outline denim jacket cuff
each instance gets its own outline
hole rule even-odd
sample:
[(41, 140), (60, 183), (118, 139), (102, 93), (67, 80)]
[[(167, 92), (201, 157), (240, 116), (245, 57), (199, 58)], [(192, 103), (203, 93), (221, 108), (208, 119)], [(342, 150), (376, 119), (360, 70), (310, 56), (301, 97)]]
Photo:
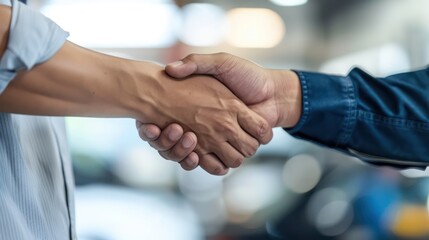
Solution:
[(302, 114), (300, 119), (296, 126), (290, 129), (284, 129), (296, 137), (312, 141), (326, 146), (335, 147), (343, 145), (347, 143), (353, 131), (356, 121), (357, 104), (355, 91), (353, 83), (349, 77), (337, 76), (300, 71), (295, 71), (299, 77), (301, 83), (302, 97)]

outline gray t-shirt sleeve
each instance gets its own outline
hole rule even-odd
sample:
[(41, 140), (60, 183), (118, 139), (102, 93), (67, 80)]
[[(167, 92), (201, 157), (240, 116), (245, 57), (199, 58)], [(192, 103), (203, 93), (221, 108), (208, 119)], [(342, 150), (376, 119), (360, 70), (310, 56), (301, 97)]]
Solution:
[(32, 9), (16, 0), (7, 1), (5, 0), (0, 0), (0, 4), (12, 6), (12, 16), (10, 28), (8, 44), (3, 56), (0, 60), (0, 95), (16, 75), (19, 70), (30, 70), (34, 65), (42, 63), (50, 59), (62, 46), (66, 40), (69, 34), (52, 21), (39, 12)]

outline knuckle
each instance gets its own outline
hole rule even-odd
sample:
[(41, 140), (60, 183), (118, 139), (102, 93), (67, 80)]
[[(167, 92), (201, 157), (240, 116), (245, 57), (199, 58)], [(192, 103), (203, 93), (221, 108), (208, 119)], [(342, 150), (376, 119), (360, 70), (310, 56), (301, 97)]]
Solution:
[(234, 110), (240, 109), (243, 105), (243, 103), (238, 99), (231, 99), (229, 105), (230, 103), (230, 107)]
[(191, 170), (196, 168), (197, 164), (198, 163), (190, 158), (187, 158), (183, 160), (182, 159), (181, 164), (182, 164), (187, 167), (187, 169)]
[(143, 125), (143, 123), (137, 120), (135, 122), (137, 130), (138, 129)]
[(186, 166), (182, 164), (181, 163), (181, 168), (186, 171), (190, 171), (193, 169), (190, 169)]
[(180, 163), (180, 164), (182, 168), (183, 169), (187, 171), (190, 171), (194, 169), (194, 167), (183, 161), (181, 162)]
[(260, 146), (260, 144), (258, 143), (254, 143), (256, 144), (252, 146), (250, 154), (249, 158), (250, 157), (256, 154)]
[(218, 56), (216, 57), (224, 58), (222, 59), (227, 58), (231, 55), (225, 52), (219, 52), (215, 54)]
[(273, 138), (273, 133), (271, 129), (269, 133), (270, 134), (268, 134), (264, 143), (262, 144), (268, 144)]
[(192, 152), (190, 151), (186, 151), (182, 149), (174, 149), (171, 153), (171, 157), (177, 161), (180, 161), (188, 159), (187, 156)]
[(225, 119), (221, 122), (218, 122), (217, 126), (216, 127), (216, 131), (220, 134), (224, 134), (228, 136), (229, 138), (233, 137), (234, 138), (238, 138), (238, 127), (229, 119)]
[(184, 149), (189, 149), (193, 147), (191, 146), (195, 146), (196, 142), (195, 137), (194, 139), (193, 135), (187, 134), (183, 137), (182, 141), (181, 146), (183, 146)]
[(269, 131), (270, 127), (266, 121), (261, 121), (259, 124), (259, 130), (261, 134), (264, 134)]
[[(189, 158), (186, 157), (191, 153), (190, 151), (186, 151), (183, 149), (179, 147), (180, 148), (176, 147), (172, 149), (171, 148), (169, 155), (170, 159), (172, 159), (174, 161), (178, 162), (189, 159)], [(188, 161), (189, 163), (189, 160)]]
[(241, 157), (236, 158), (232, 163), (230, 167), (232, 168), (236, 168), (240, 166), (241, 166), (244, 161), (244, 157), (240, 156)]
[(247, 157), (251, 157), (256, 154), (258, 147), (259, 149), (259, 144), (257, 143), (252, 143), (249, 147), (248, 151), (245, 156), (245, 157), (249, 158)]
[(218, 175), (216, 176), (223, 175), (225, 174), (225, 172), (226, 168), (222, 166), (217, 166), (212, 168), (208, 171), (208, 172), (213, 175)]
[(149, 146), (158, 151), (161, 149), (158, 149), (158, 148), (154, 142), (149, 141), (149, 143), (148, 141)]
[(165, 150), (167, 151), (159, 151), (159, 153), (164, 159), (175, 162), (179, 162), (180, 160), (175, 154), (174, 152), (170, 150)]
[(185, 59), (192, 61), (196, 59), (197, 55), (198, 54), (193, 53), (191, 54), (189, 54)]
[(176, 155), (174, 151), (165, 151), (165, 155), (168, 161), (169, 160), (176, 162), (180, 161), (179, 157)]
[(152, 146), (156, 149), (160, 151), (165, 151), (169, 149), (170, 147), (168, 146), (170, 145), (165, 142), (161, 140), (159, 140), (152, 143), (154, 144), (150, 145)]
[(179, 124), (175, 123), (171, 124), (169, 127), (169, 131), (172, 132), (176, 133), (178, 135), (183, 135), (183, 129)]
[(172, 148), (174, 146), (176, 142), (175, 142), (168, 137), (167, 135), (164, 135), (161, 137), (156, 141), (158, 146), (163, 150), (167, 150)]
[(233, 124), (228, 123), (223, 126), (224, 131), (233, 135), (234, 137), (238, 137), (237, 130), (235, 126), (233, 126)]
[(152, 142), (153, 141), (157, 139), (149, 139), (146, 135), (144, 131), (144, 127), (140, 127), (138, 130), (138, 134), (140, 138), (144, 141), (148, 142)]
[(201, 139), (203, 140), (199, 141), (195, 149), (194, 150), (198, 155), (203, 156), (209, 153), (213, 145), (218, 144), (218, 142), (212, 139)]
[(158, 151), (159, 155), (166, 160), (170, 160), (167, 155), (165, 151)]
[(259, 137), (262, 137), (267, 135), (271, 129), (267, 122), (265, 121), (260, 121), (258, 125), (258, 133)]

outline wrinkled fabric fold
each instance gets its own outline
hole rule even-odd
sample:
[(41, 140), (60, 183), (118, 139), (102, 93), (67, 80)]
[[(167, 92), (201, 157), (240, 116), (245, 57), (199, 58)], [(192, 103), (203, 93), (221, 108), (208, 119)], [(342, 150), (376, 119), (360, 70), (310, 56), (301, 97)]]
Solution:
[(0, 4), (12, 5), (12, 15), (10, 27), (8, 45), (0, 61), (0, 94), (4, 90), (20, 70), (28, 70), (32, 68), (36, 65), (44, 62), (52, 57), (62, 46), (69, 35), (56, 24), (52, 21), (40, 13), (28, 7), (22, 3), (14, 0), (12, 1), (2, 1)]
[[(303, 112), (300, 121), (294, 128), (285, 130), (296, 137), (303, 139), (359, 157), (365, 161), (370, 159), (362, 156), (375, 156), (371, 159), (381, 159), (381, 165), (408, 167), (420, 167), (429, 166), (429, 68), (398, 74), (382, 78), (376, 78), (356, 67), (346, 76), (339, 76), (301, 71), (296, 71), (300, 79), (303, 96)], [(376, 160), (370, 163), (380, 164)], [(362, 155), (357, 154), (359, 151)]]

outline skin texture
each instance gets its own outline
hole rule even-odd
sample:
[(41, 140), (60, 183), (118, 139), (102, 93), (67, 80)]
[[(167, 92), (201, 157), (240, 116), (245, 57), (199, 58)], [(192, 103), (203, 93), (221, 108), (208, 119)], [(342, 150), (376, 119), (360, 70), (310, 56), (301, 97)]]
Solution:
[(251, 108), (257, 112), (267, 120), (271, 127), (283, 127), (288, 128), (293, 126), (298, 122), (301, 112), (301, 97), (299, 80), (296, 74), (288, 70), (276, 70), (266, 69), (244, 59), (225, 53), (221, 53), (210, 55), (203, 55), (193, 54), (178, 62), (166, 66), (166, 72), (171, 76), (177, 78), (185, 78), (193, 74), (203, 74), (212, 76), (217, 79), (230, 89), (235, 95)]
[(0, 5), (0, 23), (2, 23), (0, 26), (0, 56), (2, 56), (6, 48), (7, 44), (7, 40), (9, 36), (9, 29), (11, 17), (11, 13), (10, 8), (2, 5)]
[[(287, 70), (273, 70), (263, 68), (251, 62), (229, 54), (223, 53), (218, 54), (204, 55), (193, 54), (188, 56), (180, 61), (167, 65), (166, 72), (171, 76), (180, 79), (187, 77), (193, 74), (203, 74), (212, 76), (221, 82), (226, 86), (239, 98), (253, 110), (265, 118), (271, 127), (280, 127), (289, 128), (295, 126), (299, 120), (301, 113), (301, 89), (298, 77), (294, 72)], [(143, 132), (150, 133), (153, 137), (149, 142), (153, 147), (159, 150), (163, 149), (160, 153), (167, 150), (173, 152), (176, 159), (186, 159), (193, 155), (192, 148), (175, 152), (176, 150), (181, 148), (180, 145), (173, 145), (187, 138), (192, 138), (188, 131), (183, 134), (183, 130), (174, 128), (177, 132), (174, 134), (181, 135), (177, 142), (172, 142), (167, 145), (163, 145), (165, 137), (164, 131), (154, 125), (140, 125)], [(141, 137), (147, 141), (147, 136)], [(198, 141), (195, 138), (191, 141)]]
[[(167, 126), (173, 119), (182, 126), (187, 126), (186, 130), (193, 130), (199, 139), (195, 152), (201, 157), (200, 165), (205, 169), (209, 168), (204, 165), (210, 162), (215, 163), (222, 159), (224, 164), (228, 167), (238, 167), (246, 157), (253, 155), (259, 146), (259, 142), (254, 139), (244, 131), (235, 131), (242, 128), (248, 129), (250, 134), (257, 136), (262, 128), (264, 133), (269, 127), (263, 118), (251, 111), (228, 90), (221, 84), (206, 76), (194, 76), (187, 79), (187, 81), (180, 82), (170, 78), (162, 72), (154, 78), (159, 79), (164, 79), (156, 92), (158, 98), (165, 100), (153, 103), (154, 109), (152, 116), (162, 116), (162, 118), (153, 119), (148, 121), (161, 122), (165, 119), (164, 126)], [(220, 165), (210, 172), (216, 174), (221, 174), (226, 170)], [(252, 130), (252, 122), (256, 124)], [(174, 92), (170, 91), (174, 88)]]
[[(191, 169), (197, 163), (210, 174), (222, 175), (227, 173), (228, 168), (240, 165), (244, 158), (254, 154), (259, 144), (272, 134), (268, 123), (261, 117), (252, 111), (229, 90), (209, 76), (192, 76), (180, 83), (167, 75), (162, 66), (148, 62), (118, 58), (94, 52), (67, 41), (62, 48), (49, 60), (36, 66), (31, 70), (19, 72), (17, 76), (0, 96), (0, 111), (4, 112), (35, 115), (58, 116), (117, 117), (127, 117), (136, 119), (142, 123), (153, 123), (165, 129), (161, 136), (172, 137), (168, 140), (162, 140), (161, 143), (175, 142), (193, 149), (196, 153), (189, 155), (183, 166)], [(8, 28), (6, 27), (0, 33), (2, 53), (7, 45)], [(192, 137), (190, 142), (182, 137), (182, 128), (189, 133), (184, 135)], [(10, 13), (10, 8), (2, 6), (1, 10)], [(162, 152), (164, 156), (169, 157), (168, 152)], [(9, 25), (1, 22), (0, 27)]]

